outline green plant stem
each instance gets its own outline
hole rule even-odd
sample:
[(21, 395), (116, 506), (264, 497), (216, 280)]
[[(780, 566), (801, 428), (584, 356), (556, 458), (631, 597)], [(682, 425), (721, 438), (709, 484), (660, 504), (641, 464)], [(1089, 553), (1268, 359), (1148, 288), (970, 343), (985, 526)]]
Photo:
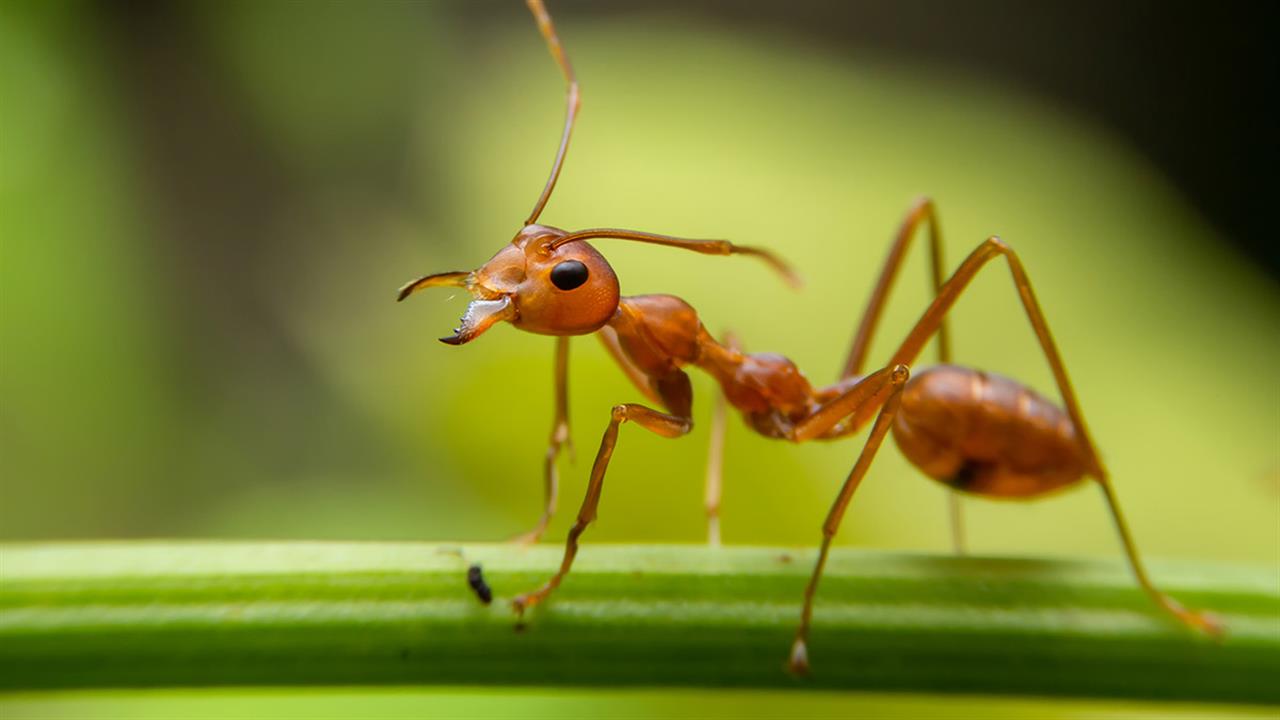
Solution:
[[(819, 592), (811, 641), (812, 676), (798, 680), (783, 671), (813, 550), (587, 545), (563, 587), (518, 630), (508, 600), (540, 584), (560, 562), (557, 546), (322, 543), (122, 542), (0, 546), (0, 688), (229, 685), (358, 684), (776, 686), (1000, 694), (1029, 694), (1280, 703), (1280, 582), (1274, 569), (1152, 564), (1154, 579), (1189, 606), (1214, 609), (1226, 622), (1228, 636), (1218, 643), (1190, 633), (1163, 616), (1138, 589), (1120, 563), (941, 557), (846, 550), (834, 551)], [(479, 561), (497, 597), (485, 608), (467, 586), (467, 565)]]

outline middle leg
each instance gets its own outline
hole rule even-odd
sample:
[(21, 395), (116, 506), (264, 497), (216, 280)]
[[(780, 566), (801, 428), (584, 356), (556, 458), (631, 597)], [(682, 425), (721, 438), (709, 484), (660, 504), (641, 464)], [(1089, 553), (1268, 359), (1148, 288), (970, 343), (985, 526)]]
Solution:
[[(716, 394), (712, 413), (705, 483), (704, 502), (707, 520), (708, 546), (719, 547), (721, 543), (720, 512), (722, 490), (724, 443), (728, 411), (728, 400), (723, 390), (719, 389)], [(740, 344), (734, 333), (726, 332), (723, 343), (728, 350), (735, 352), (740, 351)]]
[(860, 455), (833, 504), (823, 525), (823, 538), (815, 566), (805, 590), (801, 619), (791, 651), (789, 666), (792, 673), (805, 675), (809, 668), (807, 640), (811, 622), (813, 604), (817, 589), (829, 552), (830, 547), (853, 495), (863, 479), (891, 426), (900, 402), (901, 390), (906, 381), (902, 380), (893, 384), (891, 394), (881, 409)]

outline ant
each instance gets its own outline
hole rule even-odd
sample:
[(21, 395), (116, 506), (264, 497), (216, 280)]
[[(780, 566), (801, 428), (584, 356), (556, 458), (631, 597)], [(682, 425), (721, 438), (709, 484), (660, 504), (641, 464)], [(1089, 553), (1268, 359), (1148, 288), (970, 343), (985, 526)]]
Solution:
[[(1101, 488), (1131, 570), (1140, 586), (1155, 603), (1186, 626), (1217, 637), (1223, 628), (1213, 615), (1189, 610), (1156, 588), (1146, 574), (1061, 359), (1022, 262), (1012, 248), (994, 235), (979, 245), (944, 282), (942, 243), (934, 202), (918, 200), (901, 224), (856, 332), (839, 381), (815, 389), (794, 364), (780, 354), (743, 354), (732, 339), (720, 343), (705, 329), (693, 308), (673, 295), (620, 296), (618, 278), (604, 257), (586, 240), (620, 239), (674, 247), (712, 255), (752, 255), (764, 260), (795, 286), (798, 278), (784, 262), (767, 250), (716, 240), (697, 240), (612, 228), (567, 231), (537, 223), (560, 174), (580, 104), (579, 85), (542, 0), (526, 0), (539, 28), (568, 85), (566, 120), (549, 177), (529, 216), (511, 241), (478, 270), (429, 274), (402, 287), (400, 301), (422, 288), (463, 287), (474, 297), (453, 334), (440, 340), (451, 345), (465, 345), (502, 320), (528, 332), (555, 336), (555, 417), (544, 462), (546, 505), (537, 527), (519, 538), (527, 543), (539, 539), (555, 509), (558, 486), (556, 462), (569, 437), (567, 383), (569, 337), (594, 333), (643, 396), (663, 410), (636, 403), (615, 404), (590, 472), (588, 489), (568, 536), (560, 569), (540, 587), (513, 599), (518, 615), (547, 599), (571, 570), (581, 534), (594, 519), (621, 425), (630, 421), (665, 438), (677, 438), (692, 430), (692, 389), (684, 367), (694, 366), (716, 378), (722, 391), (714, 417), (706, 499), (710, 540), (717, 541), (724, 402), (738, 410), (752, 429), (767, 437), (796, 442), (838, 439), (854, 434), (871, 422), (869, 437), (824, 521), (818, 558), (804, 593), (802, 614), (790, 655), (790, 671), (802, 675), (809, 667), (807, 643), (815, 594), (833, 539), (853, 495), (890, 430), (901, 452), (924, 474), (959, 493), (1001, 499), (1032, 499), (1091, 478)], [(1056, 382), (1065, 410), (1014, 380), (952, 364), (945, 317), (980, 269), (1002, 257)], [(885, 366), (864, 375), (867, 351), (904, 255), (922, 225), (929, 237), (934, 299)], [(935, 334), (940, 364), (912, 374), (910, 367)], [(951, 506), (954, 544), (961, 551), (958, 509), (953, 492)]]

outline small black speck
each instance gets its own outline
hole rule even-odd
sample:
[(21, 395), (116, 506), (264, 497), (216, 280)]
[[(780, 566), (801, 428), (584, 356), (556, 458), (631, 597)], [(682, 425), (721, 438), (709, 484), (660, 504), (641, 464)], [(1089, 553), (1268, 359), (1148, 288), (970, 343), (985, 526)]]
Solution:
[(480, 564), (473, 564), (469, 567), (467, 575), (468, 584), (479, 600), (485, 605), (489, 605), (493, 600), (492, 590), (486, 582), (483, 576)]
[(522, 621), (518, 621), (513, 628), (515, 633), (523, 633), (527, 629), (527, 625)]

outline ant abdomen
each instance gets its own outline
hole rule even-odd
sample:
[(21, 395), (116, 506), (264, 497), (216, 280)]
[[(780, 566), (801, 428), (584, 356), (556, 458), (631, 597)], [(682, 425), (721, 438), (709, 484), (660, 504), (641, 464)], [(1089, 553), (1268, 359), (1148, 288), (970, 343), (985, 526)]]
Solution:
[(962, 492), (998, 498), (1027, 498), (1048, 493), (1079, 481), (1087, 466), (1073, 425), (1066, 413), (1054, 403), (1010, 378), (953, 365), (939, 365), (924, 370), (913, 376), (904, 389), (899, 410), (892, 429), (895, 441), (908, 459), (930, 477)]

